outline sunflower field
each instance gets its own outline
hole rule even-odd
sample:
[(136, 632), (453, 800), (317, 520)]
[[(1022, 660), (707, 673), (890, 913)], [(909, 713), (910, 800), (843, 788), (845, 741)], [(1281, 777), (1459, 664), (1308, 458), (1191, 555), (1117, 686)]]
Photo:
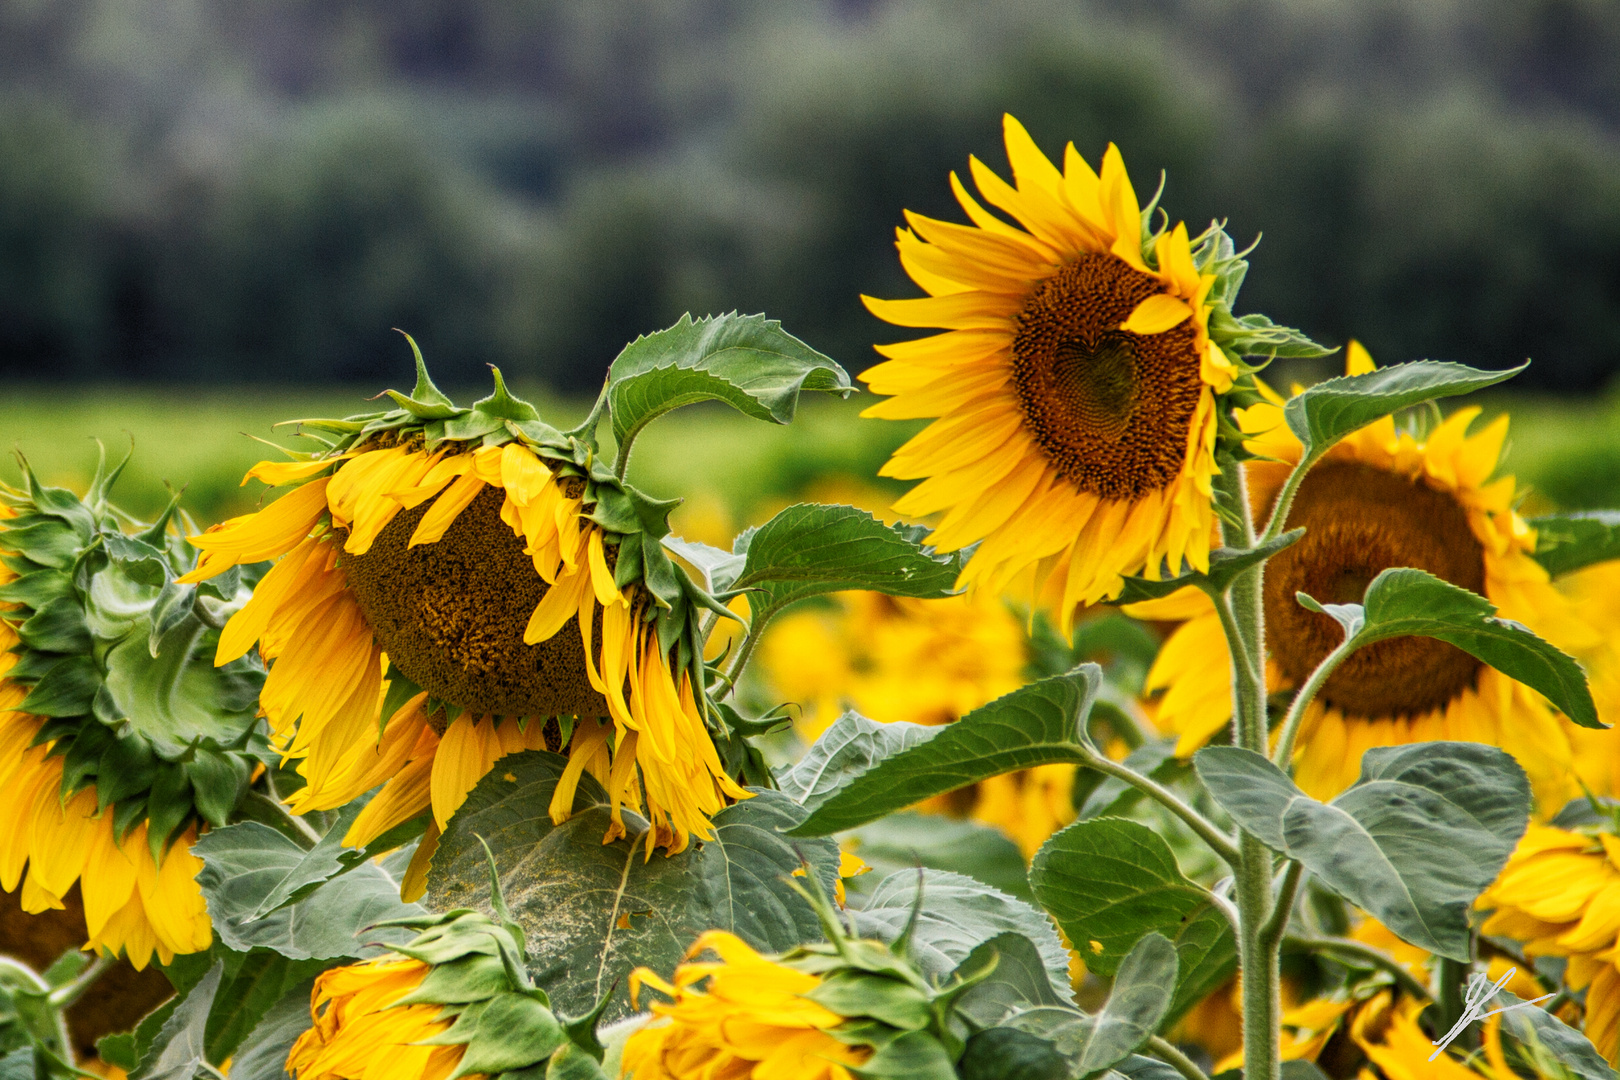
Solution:
[(407, 334), (415, 377), (354, 414), (320, 419), (239, 404), (231, 417), (278, 433), (262, 460), (211, 436), (207, 402), (142, 404), (133, 448), (74, 478), (62, 421), (35, 420), (0, 510), (0, 1079), (512, 1080), (1615, 1080), (1620, 1051), (1620, 632), (1620, 511), (1561, 508), (1510, 473), (1507, 413), (1457, 401), (1520, 373), (1425, 360), (1380, 364), (1357, 342), (1336, 353), (1238, 302), (1249, 263), (1220, 222), (1193, 229), (1134, 186), (1118, 148), (1050, 159), (1011, 115), (1003, 128), (1008, 174), (977, 159), (949, 178), (955, 221), (908, 213), (895, 244), (920, 297), (861, 299), (877, 319), (919, 332), (853, 381), (841, 365), (764, 315), (691, 315), (624, 345), (592, 405), (515, 394), (497, 367), (485, 397), (454, 401)]

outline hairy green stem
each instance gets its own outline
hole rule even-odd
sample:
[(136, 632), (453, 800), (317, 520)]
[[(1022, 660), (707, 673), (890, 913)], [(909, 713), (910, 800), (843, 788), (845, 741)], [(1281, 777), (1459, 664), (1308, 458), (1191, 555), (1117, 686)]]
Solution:
[[(1234, 873), (1234, 894), (1239, 915), (1239, 962), (1242, 979), (1243, 1051), (1245, 1080), (1278, 1080), (1280, 1073), (1280, 981), (1278, 933), (1270, 932), (1274, 914), (1272, 887), (1273, 852), (1248, 831), (1239, 831), (1239, 860)], [(1263, 563), (1237, 575), (1225, 593), (1213, 596), (1228, 643), (1233, 665), (1234, 743), (1264, 756), (1267, 752), (1267, 723), (1264, 660)], [(1238, 513), (1239, 521), (1223, 525), (1224, 541), (1228, 547), (1253, 548), (1256, 535), (1243, 466), (1234, 464), (1215, 477), (1222, 496)]]
[(77, 1002), (83, 995), (116, 962), (110, 956), (98, 953), (80, 974), (71, 981), (57, 988), (51, 992), (48, 999), (51, 1006), (58, 1009), (67, 1009)]
[(1432, 993), (1402, 965), (1386, 952), (1368, 944), (1348, 938), (1316, 937), (1288, 935), (1281, 942), (1291, 948), (1338, 955), (1359, 960), (1390, 975), (1401, 989), (1416, 1000), (1427, 1001), (1432, 999)]
[[(1466, 1007), (1465, 990), (1472, 968), (1471, 964), (1441, 957), (1435, 969), (1435, 998), (1438, 1008), (1437, 1037), (1449, 1033), (1463, 1016)], [(1461, 1031), (1453, 1044), (1466, 1053), (1480, 1046), (1477, 1027), (1470, 1025)]]
[(1288, 926), (1296, 896), (1304, 875), (1304, 865), (1299, 862), (1290, 860), (1277, 891), (1272, 915), (1260, 932), (1262, 944), (1268, 949), (1276, 950)]
[(1307, 707), (1342, 661), (1354, 651), (1352, 636), (1347, 635), (1346, 640), (1328, 654), (1311, 674), (1291, 702), (1281, 727), (1273, 760), (1278, 767), (1286, 770), (1293, 754), (1294, 744)]
[(1230, 837), (1172, 791), (1148, 777), (1142, 775), (1088, 747), (1082, 747), (1086, 766), (1118, 779), (1142, 792), (1159, 803), (1180, 819), (1236, 872), (1239, 868), (1241, 859), (1239, 850)]
[(1172, 1044), (1158, 1035), (1153, 1035), (1145, 1047), (1148, 1051), (1173, 1067), (1187, 1080), (1211, 1080), (1199, 1066)]

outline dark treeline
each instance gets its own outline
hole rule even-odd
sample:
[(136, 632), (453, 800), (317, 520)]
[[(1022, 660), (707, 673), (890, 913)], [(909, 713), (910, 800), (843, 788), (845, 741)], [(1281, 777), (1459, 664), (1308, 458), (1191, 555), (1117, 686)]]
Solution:
[(447, 382), (472, 382), (486, 361), (569, 390), (592, 389), (622, 342), (690, 310), (763, 310), (856, 369), (870, 362), (869, 342), (896, 336), (861, 310), (856, 294), (907, 295), (891, 245), (902, 207), (957, 218), (944, 178), (974, 151), (1000, 170), (999, 113), (1015, 112), (1054, 155), (1070, 137), (1091, 161), (1115, 139), (1145, 196), (1167, 169), (1166, 206), (1196, 227), (1219, 215), (1244, 242), (1263, 229), (1243, 303), (1337, 343), (1354, 334), (1386, 361), (1428, 356), (1503, 366), (1531, 355), (1535, 384), (1568, 392), (1603, 386), (1620, 367), (1620, 7), (1609, 0), (1156, 0), (998, 0), (611, 0), (0, 0), (0, 374), (75, 379), (372, 380), (399, 372), (396, 325), (414, 332)]

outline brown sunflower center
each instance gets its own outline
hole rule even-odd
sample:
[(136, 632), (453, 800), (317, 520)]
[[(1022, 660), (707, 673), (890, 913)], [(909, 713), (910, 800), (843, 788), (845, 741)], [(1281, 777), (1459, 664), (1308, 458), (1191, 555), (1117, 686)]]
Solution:
[[(1315, 466), (1301, 485), (1287, 522), (1289, 528), (1306, 527), (1306, 537), (1267, 564), (1264, 597), (1268, 641), (1280, 668), (1297, 686), (1343, 638), (1341, 628), (1328, 616), (1310, 612), (1296, 603), (1295, 592), (1304, 592), (1323, 603), (1361, 603), (1366, 586), (1385, 568), (1416, 567), (1461, 587), (1482, 593), (1484, 585), (1484, 551), (1470, 528), (1466, 511), (1452, 496), (1384, 470), (1358, 463), (1336, 462)], [(1320, 692), (1322, 700), (1354, 717), (1414, 716), (1438, 707), (1475, 684), (1481, 664), (1462, 650), (1432, 638), (1406, 637), (1382, 641), (1358, 651), (1339, 667)]]
[(1111, 254), (1082, 254), (1037, 286), (1020, 314), (1012, 348), (1014, 381), (1029, 431), (1055, 468), (1080, 488), (1108, 499), (1129, 500), (1165, 486), (1180, 472), (1186, 454), (1187, 434), (1202, 388), (1195, 330), (1191, 319), (1161, 334), (1141, 335), (1118, 329), (1144, 298), (1162, 291), (1161, 282)]
[[(400, 672), (430, 694), (474, 713), (510, 716), (607, 716), (606, 701), (589, 683), (577, 627), (570, 621), (554, 637), (534, 645), (523, 644), (523, 633), (532, 612), (549, 588), (523, 551), (524, 543), (500, 517), (505, 491), (488, 486), (464, 509), (437, 543), (408, 547), (409, 538), (433, 501), (399, 514), (378, 536), (366, 555), (342, 555), (341, 566), (376, 638)], [(600, 617), (593, 647), (600, 647)]]

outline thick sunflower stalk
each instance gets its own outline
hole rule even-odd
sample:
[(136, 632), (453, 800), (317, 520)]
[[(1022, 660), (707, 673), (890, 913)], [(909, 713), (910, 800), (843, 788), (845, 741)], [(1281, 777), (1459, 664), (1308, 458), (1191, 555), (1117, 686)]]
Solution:
[(104, 458), (84, 498), (38, 482), (24, 461), (24, 489), (0, 488), (0, 818), (0, 888), (20, 891), (24, 911), (58, 908), (76, 887), (83, 906), (89, 948), (126, 957), (137, 969), (210, 947), (210, 921), (195, 876), (202, 863), (189, 850), (201, 830), (226, 824), (246, 793), (263, 737), (256, 732), (254, 699), (263, 675), (254, 662), (243, 660), (215, 669), (208, 665), (223, 617), (240, 605), (246, 591), (235, 574), (199, 591), (180, 582), (192, 555), (173, 525), (174, 503), (154, 524), (137, 523), (108, 502), (107, 495), (122, 466), (107, 471)]
[(567, 820), (579, 781), (587, 772), (609, 790), (614, 814), (603, 843), (625, 835), (624, 812), (644, 813), (653, 823), (645, 844), (675, 853), (712, 834), (710, 820), (725, 804), (748, 796), (724, 770), (713, 741), (718, 714), (708, 701), (699, 615), (720, 606), (662, 553), (671, 503), (656, 503), (623, 484), (598, 457), (590, 426), (566, 435), (545, 424), (531, 405), (509, 395), (496, 371), (496, 392), (471, 408), (457, 408), (433, 386), (417, 353), (418, 382), (411, 396), (389, 391), (399, 409), (340, 420), (300, 421), (302, 429), (331, 436), (321, 450), (258, 465), (245, 478), (294, 489), (268, 506), (191, 538), (204, 554), (187, 581), (206, 581), (242, 563), (278, 560), (221, 636), (216, 663), (229, 664), (257, 645), (269, 671), (261, 701), (275, 744), (308, 782), (289, 800), (296, 813), (337, 808), (383, 784), (343, 840), (360, 847), (430, 809), (433, 817), (405, 885), (406, 898), (419, 896), (438, 837), (469, 792), (501, 756), (527, 749), (563, 752), (570, 762), (550, 806), (553, 821)]

